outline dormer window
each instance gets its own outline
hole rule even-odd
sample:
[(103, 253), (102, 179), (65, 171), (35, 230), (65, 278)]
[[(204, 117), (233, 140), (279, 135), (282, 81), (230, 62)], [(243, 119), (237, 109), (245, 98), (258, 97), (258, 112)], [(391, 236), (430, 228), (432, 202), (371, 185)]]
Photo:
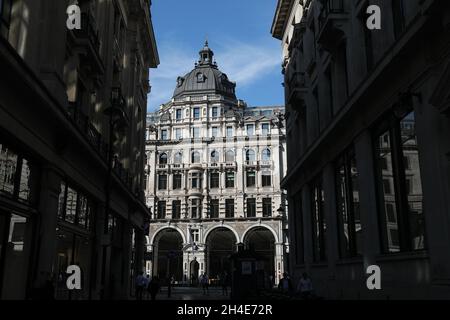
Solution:
[(199, 72), (198, 74), (197, 72), (197, 82), (203, 82), (205, 81), (205, 77), (203, 73)]
[(182, 86), (183, 82), (184, 82), (184, 78), (182, 77), (178, 77), (177, 80), (177, 85), (178, 87)]

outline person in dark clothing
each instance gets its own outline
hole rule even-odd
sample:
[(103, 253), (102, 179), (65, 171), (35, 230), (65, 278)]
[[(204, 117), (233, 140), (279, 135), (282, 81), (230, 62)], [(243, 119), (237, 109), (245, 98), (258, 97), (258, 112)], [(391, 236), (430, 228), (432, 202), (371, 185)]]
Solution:
[(168, 298), (172, 297), (171, 296), (172, 288), (172, 279), (170, 276), (168, 279), (167, 277), (168, 291)]
[(223, 295), (227, 296), (228, 294), (229, 276), (227, 272), (225, 271), (220, 277), (221, 284), (222, 290), (222, 295)]
[(150, 291), (151, 299), (152, 301), (156, 300), (157, 293), (158, 293), (160, 289), (160, 285), (159, 280), (157, 276), (155, 276), (151, 281), (148, 287), (149, 293)]
[(286, 294), (292, 294), (293, 290), (293, 287), (292, 282), (290, 278), (286, 272), (285, 274), (284, 272), (282, 280), (281, 278), (278, 286), (279, 290)]

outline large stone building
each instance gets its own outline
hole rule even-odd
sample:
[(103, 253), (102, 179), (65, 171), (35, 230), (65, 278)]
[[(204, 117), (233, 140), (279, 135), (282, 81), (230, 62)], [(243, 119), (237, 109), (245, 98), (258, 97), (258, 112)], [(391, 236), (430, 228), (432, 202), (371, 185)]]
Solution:
[(234, 82), (230, 81), (225, 73), (221, 72), (213, 58), (213, 52), (206, 43), (193, 70), (184, 76), (178, 78), (172, 100), (161, 107), (159, 111), (149, 117), (148, 137), (146, 150), (148, 170), (147, 191), (147, 204), (154, 214), (150, 227), (148, 272), (163, 277), (174, 275), (177, 282), (195, 281), (201, 273), (206, 272), (213, 280), (219, 274), (230, 267), (229, 255), (236, 250), (237, 244), (242, 243), (255, 249), (265, 260), (260, 269), (265, 270), (268, 278), (277, 279), (284, 269), (287, 240), (285, 236), (286, 219), (285, 212), (285, 200), (280, 184), (285, 172), (285, 136), (283, 107), (261, 107), (249, 108), (243, 101), (236, 98)]
[[(148, 0), (78, 1), (81, 15), (81, 29), (69, 30), (66, 24), (68, 7), (75, 1), (57, 0), (1, 0), (0, 5), (0, 157), (0, 299), (44, 298), (51, 280), (56, 290), (55, 299), (108, 299), (128, 297), (133, 285), (132, 275), (144, 268), (144, 231), (149, 212), (144, 200), (144, 151), (147, 96), (149, 89), (149, 68), (159, 64)], [(69, 291), (66, 285), (68, 265), (78, 265), (81, 269), (81, 290)]]
[[(450, 3), (446, 1), (395, 0), (389, 1), (279, 0), (272, 28), (273, 37), (282, 40), (285, 82), (288, 159), (288, 173), (282, 184), (288, 189), (291, 246), (290, 269), (296, 279), (305, 270), (310, 273), (318, 294), (333, 298), (448, 298), (450, 291), (450, 97)], [(381, 269), (381, 290), (369, 291), (366, 285), (368, 265), (378, 265)], [(366, 24), (368, 5), (378, 5), (381, 10), (381, 30), (369, 30)]]

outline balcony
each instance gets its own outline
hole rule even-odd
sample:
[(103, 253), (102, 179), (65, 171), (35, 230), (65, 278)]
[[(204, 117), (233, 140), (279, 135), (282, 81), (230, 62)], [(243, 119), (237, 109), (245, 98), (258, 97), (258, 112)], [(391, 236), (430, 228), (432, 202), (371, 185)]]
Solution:
[(262, 160), (264, 161), (260, 161), (260, 167), (265, 168), (271, 168), (273, 165), (273, 161), (269, 160)]
[(208, 164), (208, 168), (217, 169), (221, 168), (220, 167), (220, 164), (216, 162), (209, 162)]
[(185, 165), (183, 164), (172, 164), (171, 167), (171, 169), (175, 170), (179, 170), (184, 169)]
[(120, 180), (127, 186), (129, 190), (132, 190), (133, 180), (132, 175), (130, 175), (129, 170), (124, 168), (122, 163), (117, 159), (114, 159), (113, 166), (113, 171)]
[(69, 117), (72, 122), (79, 130), (85, 137), (89, 143), (98, 153), (105, 161), (107, 159), (108, 149), (108, 145), (103, 139), (102, 135), (98, 131), (93, 125), (90, 120), (89, 117), (82, 113), (79, 106), (75, 103), (71, 103), (69, 106)]
[(164, 170), (168, 170), (169, 166), (168, 164), (158, 164), (157, 166), (157, 170), (159, 171)]
[(258, 162), (256, 161), (245, 161), (244, 164), (245, 167), (256, 167), (258, 166)]
[(81, 53), (81, 59), (82, 57), (81, 65), (90, 67), (96, 74), (104, 75), (105, 69), (100, 53), (100, 47), (101, 45), (94, 16), (89, 12), (83, 12), (81, 15), (81, 29), (75, 29), (68, 32), (73, 42), (74, 48)]
[(225, 165), (225, 169), (236, 169), (237, 167), (237, 163), (235, 162), (226, 162)]
[(329, 51), (331, 51), (332, 47), (342, 39), (345, 33), (344, 31), (344, 27), (348, 17), (347, 13), (345, 11), (344, 0), (325, 0), (323, 3), (323, 7), (319, 19), (319, 34), (318, 41), (323, 47)]
[(297, 104), (299, 100), (300, 101), (304, 100), (304, 96), (307, 94), (308, 90), (306, 83), (306, 77), (304, 72), (300, 72), (296, 71), (292, 75), (288, 81), (288, 103), (292, 105), (293, 105)]

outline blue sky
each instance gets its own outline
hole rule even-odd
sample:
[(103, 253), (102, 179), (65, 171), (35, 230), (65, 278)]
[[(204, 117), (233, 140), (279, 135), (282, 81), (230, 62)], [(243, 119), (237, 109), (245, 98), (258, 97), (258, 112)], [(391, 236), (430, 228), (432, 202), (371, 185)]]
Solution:
[(284, 104), (281, 69), (281, 42), (271, 37), (270, 30), (277, 0), (228, 0), (224, 1), (214, 0), (152, 0), (152, 17), (161, 63), (157, 69), (152, 69), (150, 77), (152, 92), (149, 97), (148, 111), (154, 111), (163, 103), (167, 102), (171, 99), (176, 83), (176, 78), (185, 74), (194, 68), (194, 62), (198, 60), (198, 53), (207, 37), (210, 46), (214, 53), (220, 70), (227, 74), (231, 81), (237, 81), (237, 97), (247, 102), (249, 106), (257, 106), (280, 105)]

